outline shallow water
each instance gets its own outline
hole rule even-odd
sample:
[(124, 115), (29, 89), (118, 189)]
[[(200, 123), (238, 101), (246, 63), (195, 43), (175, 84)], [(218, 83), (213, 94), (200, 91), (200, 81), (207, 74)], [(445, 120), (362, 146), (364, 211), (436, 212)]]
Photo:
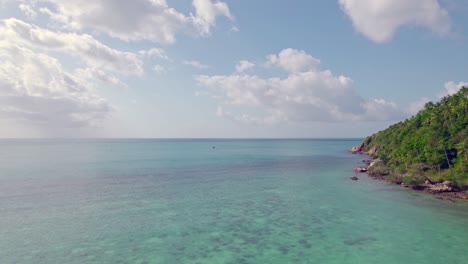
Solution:
[(468, 263), (468, 204), (437, 200), (431, 196), (369, 179), (363, 174), (357, 182), (349, 180), (363, 156), (349, 154), (345, 150), (358, 144), (360, 140), (0, 140), (0, 263), (384, 263)]

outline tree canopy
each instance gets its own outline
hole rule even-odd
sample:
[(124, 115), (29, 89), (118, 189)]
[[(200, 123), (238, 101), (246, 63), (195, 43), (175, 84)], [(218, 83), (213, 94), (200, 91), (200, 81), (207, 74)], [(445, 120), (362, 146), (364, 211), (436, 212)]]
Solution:
[(411, 118), (393, 125), (386, 129), (366, 138), (364, 150), (368, 151), (377, 146), (379, 151), (372, 156), (383, 160), (391, 170), (403, 173), (415, 173), (436, 181), (450, 180), (460, 187), (468, 186), (468, 87), (462, 87), (457, 93), (444, 97), (438, 103), (428, 102), (423, 109)]

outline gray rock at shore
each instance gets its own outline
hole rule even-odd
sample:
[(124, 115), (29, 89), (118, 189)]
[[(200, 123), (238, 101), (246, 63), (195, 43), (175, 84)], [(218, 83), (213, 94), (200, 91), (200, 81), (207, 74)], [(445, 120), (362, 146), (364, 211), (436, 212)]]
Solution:
[[(433, 194), (446, 196), (455, 198), (460, 199), (468, 200), (468, 189), (463, 189), (458, 188), (450, 181), (445, 181), (442, 183), (437, 183), (428, 178), (426, 178), (423, 184), (419, 184), (414, 186), (403, 183), (405, 182), (399, 177), (392, 180), (388, 180), (384, 177), (392, 172), (385, 168), (386, 164), (382, 160), (378, 159), (369, 159), (361, 161), (367, 166), (363, 167), (356, 167), (353, 171), (360, 173), (367, 173), (370, 177), (387, 181), (397, 184), (405, 188), (411, 188), (415, 190), (425, 191), (425, 192)], [(359, 145), (354, 147), (349, 151), (354, 154), (358, 153), (368, 155), (375, 155), (379, 153), (380, 146), (374, 146), (371, 150), (367, 152), (363, 151), (367, 146), (365, 142), (363, 142)], [(359, 179), (355, 176), (349, 178), (352, 180), (357, 180)], [(425, 168), (421, 168), (422, 171)]]
[(381, 166), (385, 166), (385, 163), (380, 159), (373, 159), (375, 160), (371, 160), (367, 168), (368, 170), (373, 168), (374, 167)]
[(363, 167), (357, 167), (353, 170), (356, 172), (361, 173), (367, 172), (367, 168)]
[(453, 185), (454, 184), (450, 181), (444, 181), (442, 184), (445, 186), (452, 187)]
[(362, 152), (366, 146), (367, 145), (363, 142), (357, 146), (353, 147), (351, 150), (348, 150), (354, 154), (358, 153), (362, 153)]
[(377, 145), (373, 147), (367, 152), (364, 153), (370, 156), (377, 155), (379, 151), (380, 147), (380, 145)]
[(437, 183), (432, 185), (426, 186), (426, 191), (429, 192), (434, 193), (451, 192), (453, 191), (453, 188), (450, 186), (443, 184)]
[(368, 146), (365, 142), (363, 142), (357, 146), (354, 147), (349, 150), (351, 153), (356, 154), (358, 153), (368, 155), (370, 156), (377, 155), (379, 151), (380, 147), (380, 145), (376, 145), (373, 147), (368, 151), (367, 152), (363, 150)]

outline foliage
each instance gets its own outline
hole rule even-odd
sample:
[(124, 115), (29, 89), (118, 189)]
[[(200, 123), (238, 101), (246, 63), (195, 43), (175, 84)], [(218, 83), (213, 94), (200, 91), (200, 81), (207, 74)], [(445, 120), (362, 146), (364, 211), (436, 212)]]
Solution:
[(368, 168), (368, 172), (373, 175), (387, 175), (389, 170), (389, 169), (385, 164), (383, 161), (377, 160), (378, 161), (374, 161), (374, 163), (370, 166)]
[[(468, 87), (463, 87), (456, 94), (442, 98), (439, 103), (428, 102), (424, 109), (411, 118), (393, 125), (388, 128), (369, 137), (364, 140), (365, 146), (364, 150), (368, 151), (375, 146), (380, 146), (379, 152), (373, 156), (386, 162), (387, 166), (396, 172), (417, 171), (418, 179), (413, 183), (420, 182), (419, 176), (434, 178), (438, 181), (451, 180), (459, 186), (468, 186)], [(412, 181), (409, 177), (406, 181)]]
[(423, 177), (416, 175), (407, 175), (407, 176), (403, 178), (403, 183), (408, 186), (418, 186), (425, 182), (425, 179)]

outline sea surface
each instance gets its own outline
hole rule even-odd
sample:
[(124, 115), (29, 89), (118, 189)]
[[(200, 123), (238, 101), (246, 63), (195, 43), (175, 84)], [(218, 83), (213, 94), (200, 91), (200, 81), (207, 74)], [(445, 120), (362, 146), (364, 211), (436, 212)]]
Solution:
[(361, 140), (183, 140), (123, 139), (67, 140), (60, 139), (0, 140), (0, 263), (172, 263), (282, 263), (380, 263), (468, 264), (468, 203), (456, 203), (370, 179), (364, 174), (359, 175), (359, 181), (350, 181), (354, 169), (365, 157), (345, 152)]

